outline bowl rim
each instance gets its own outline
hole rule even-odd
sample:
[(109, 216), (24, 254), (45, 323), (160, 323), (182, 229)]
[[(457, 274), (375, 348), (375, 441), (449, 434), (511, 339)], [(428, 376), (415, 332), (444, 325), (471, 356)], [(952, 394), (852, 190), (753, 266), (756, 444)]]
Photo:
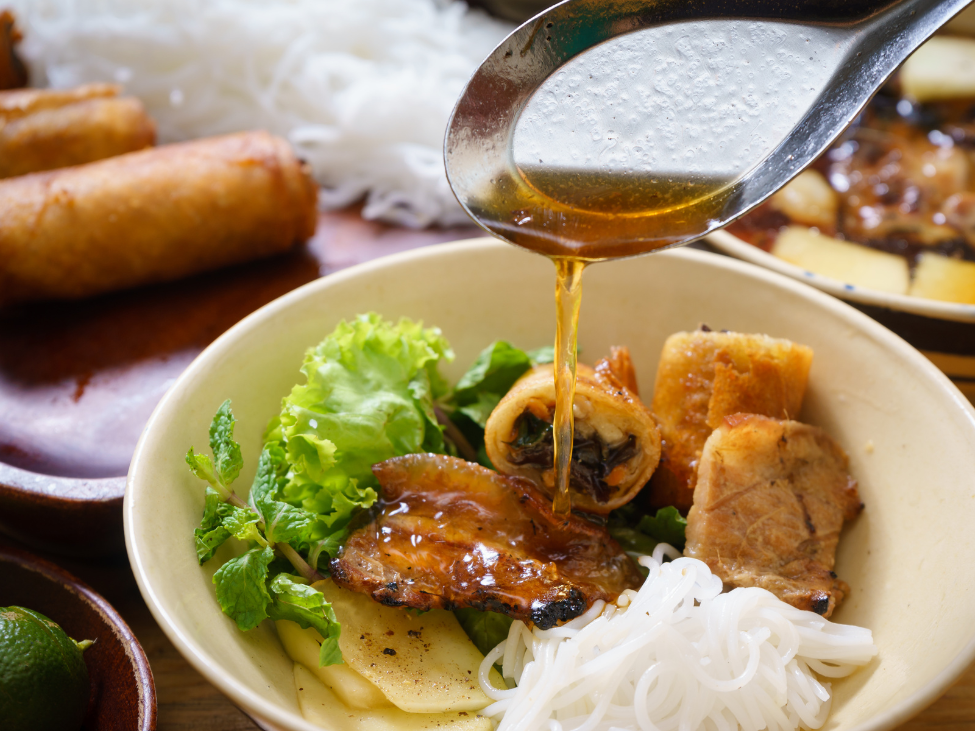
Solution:
[[(413, 260), (434, 259), (446, 255), (494, 249), (511, 250), (512, 246), (492, 237), (478, 237), (405, 251), (359, 264), (325, 276), (301, 286), (256, 310), (221, 335), (193, 360), (157, 404), (138, 441), (129, 469), (123, 506), (123, 521), (127, 554), (139, 588), (153, 616), (172, 643), (198, 672), (248, 714), (268, 722), (306, 731), (322, 731), (319, 727), (265, 699), (254, 696), (179, 629), (155, 594), (139, 549), (139, 541), (133, 529), (134, 511), (131, 495), (135, 473), (139, 470), (146, 446), (163, 414), (210, 359), (217, 359), (237, 339), (261, 323), (275, 317), (294, 303), (340, 282)], [(936, 382), (966, 415), (975, 429), (975, 407), (935, 365), (901, 337), (847, 303), (791, 277), (726, 256), (684, 247), (658, 252), (654, 255), (696, 261), (702, 265), (728, 269), (776, 288), (792, 290), (819, 306), (849, 321), (865, 334), (884, 341), (903, 358)], [(888, 731), (910, 719), (938, 699), (975, 659), (975, 638), (962, 647), (950, 663), (923, 687), (873, 718), (854, 727), (848, 731)]]
[(20, 548), (0, 545), (0, 562), (11, 563), (38, 574), (51, 581), (64, 587), (77, 597), (78, 601), (86, 603), (93, 608), (105, 624), (109, 625), (124, 648), (137, 683), (140, 699), (140, 727), (135, 731), (155, 731), (157, 722), (157, 700), (151, 667), (145, 652), (134, 633), (122, 617), (107, 600), (82, 581), (52, 562)]
[(804, 269), (779, 258), (745, 241), (726, 230), (718, 230), (706, 236), (705, 240), (721, 252), (803, 282), (843, 300), (895, 310), (938, 319), (962, 322), (975, 322), (975, 304), (954, 303), (912, 296), (884, 292), (854, 285)]

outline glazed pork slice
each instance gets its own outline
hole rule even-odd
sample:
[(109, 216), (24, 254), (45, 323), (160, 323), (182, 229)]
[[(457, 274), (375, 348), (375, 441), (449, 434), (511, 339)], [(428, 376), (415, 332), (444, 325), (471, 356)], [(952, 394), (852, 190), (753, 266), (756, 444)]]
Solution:
[(796, 422), (740, 413), (726, 418), (707, 440), (702, 453), (692, 508), (688, 516), (686, 555), (705, 561), (728, 587), (758, 586), (766, 589), (793, 606), (828, 617), (850, 589), (832, 570), (842, 523), (855, 517), (862, 508), (855, 480), (849, 475), (847, 454), (821, 429)]
[(643, 581), (634, 563), (603, 528), (575, 515), (554, 516), (547, 498), (527, 479), (502, 475), (478, 465), (444, 455), (416, 454), (391, 459), (372, 467), (381, 485), (383, 503), (370, 522), (354, 531), (331, 564), (332, 578), (340, 586), (368, 594), (382, 604), (420, 609), (469, 607), (506, 614), (546, 629), (583, 613), (598, 599), (612, 601), (626, 588), (638, 588)]

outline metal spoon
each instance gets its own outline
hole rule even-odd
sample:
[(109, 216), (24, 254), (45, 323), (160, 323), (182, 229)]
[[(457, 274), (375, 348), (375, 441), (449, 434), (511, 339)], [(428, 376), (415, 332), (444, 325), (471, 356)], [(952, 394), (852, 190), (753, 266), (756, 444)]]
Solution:
[(731, 222), (766, 199), (821, 154), (852, 121), (875, 92), (909, 54), (970, 2), (963, 0), (566, 0), (523, 24), (495, 49), (470, 79), (448, 123), (444, 154), (448, 179), (460, 203), (478, 224), (497, 236), (538, 252), (592, 260), (631, 255), (689, 242)]

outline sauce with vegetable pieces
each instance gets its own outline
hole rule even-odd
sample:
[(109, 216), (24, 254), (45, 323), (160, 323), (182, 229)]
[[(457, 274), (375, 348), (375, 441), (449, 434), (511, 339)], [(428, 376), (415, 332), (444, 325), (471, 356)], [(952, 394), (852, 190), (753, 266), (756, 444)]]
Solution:
[(878, 93), (856, 124), (816, 162), (766, 202), (727, 228), (735, 236), (797, 266), (868, 288), (950, 301), (975, 302), (975, 136), (975, 97), (921, 103), (886, 92)]

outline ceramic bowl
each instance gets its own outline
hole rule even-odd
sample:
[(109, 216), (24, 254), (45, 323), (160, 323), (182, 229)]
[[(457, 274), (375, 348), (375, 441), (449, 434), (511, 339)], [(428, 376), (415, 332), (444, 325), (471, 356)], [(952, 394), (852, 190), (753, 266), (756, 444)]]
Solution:
[[(871, 628), (880, 654), (871, 664), (836, 684), (832, 715), (825, 728), (840, 731), (880, 731), (898, 725), (938, 697), (975, 657), (975, 576), (968, 569), (975, 556), (975, 409), (941, 372), (902, 339), (842, 302), (780, 275), (711, 253), (683, 250), (594, 266), (586, 272), (579, 339), (584, 361), (599, 358), (613, 344), (629, 345), (644, 392), (650, 390), (663, 341), (669, 334), (707, 324), (713, 328), (765, 333), (806, 343), (815, 353), (802, 419), (824, 428), (847, 449), (867, 509), (843, 535), (836, 570), (854, 588), (834, 619)], [(404, 315), (440, 327), (458, 354), (444, 374), (455, 380), (490, 341), (502, 337), (525, 349), (552, 343), (554, 331), (553, 266), (544, 259), (496, 242), (479, 240), (423, 249), (351, 268), (300, 288), (251, 315), (214, 342), (170, 389), (148, 422), (132, 461), (123, 511), (127, 547), (136, 578), (152, 612), (173, 643), (204, 676), (267, 728), (313, 731), (298, 713), (291, 664), (269, 623), (243, 634), (217, 607), (211, 582), (215, 562), (198, 567), (192, 537), (203, 510), (203, 489), (182, 461), (189, 446), (205, 447), (210, 418), (224, 399), (232, 398), (245, 465), (239, 484), (250, 485), (265, 425), (298, 378), (303, 353), (344, 319), (372, 310), (394, 319)]]
[(707, 237), (707, 241), (721, 252), (780, 273), (806, 283), (843, 300), (885, 325), (920, 350), (945, 373), (969, 399), (975, 401), (975, 305), (945, 302), (910, 296), (887, 293), (856, 286), (809, 271), (778, 258), (746, 242), (726, 231), (719, 231)]
[(90, 639), (96, 642), (83, 653), (91, 683), (91, 696), (83, 727), (84, 731), (153, 731), (156, 727), (156, 702), (153, 678), (147, 658), (131, 630), (107, 601), (73, 576), (49, 562), (16, 549), (0, 547), (0, 606), (23, 606), (38, 611), (58, 623), (75, 640)]
[(119, 553), (123, 550), (121, 511), (125, 485), (125, 477), (95, 479), (69, 478), (38, 473), (22, 469), (0, 462), (0, 531), (34, 548), (75, 556), (95, 557)]

